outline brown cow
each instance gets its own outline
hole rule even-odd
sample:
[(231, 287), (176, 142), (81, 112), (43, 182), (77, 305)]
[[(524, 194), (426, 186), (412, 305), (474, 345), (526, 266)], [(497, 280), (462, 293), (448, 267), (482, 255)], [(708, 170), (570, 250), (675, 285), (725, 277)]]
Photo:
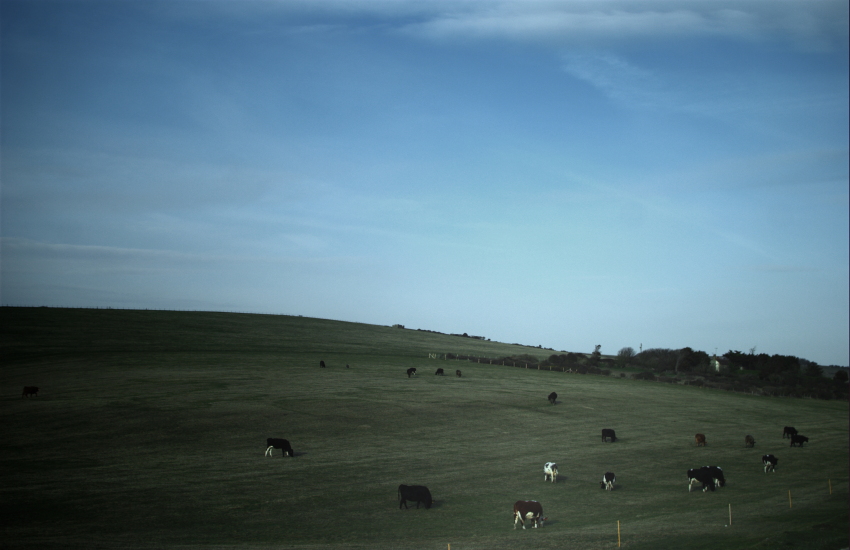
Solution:
[(749, 435), (745, 435), (745, 446), (748, 447), (754, 447), (755, 442), (753, 436)]
[(517, 501), (513, 507), (513, 514), (515, 518), (514, 525), (515, 530), (517, 523), (521, 524), (523, 529), (525, 529), (524, 520), (528, 520), (532, 524), (533, 528), (542, 527), (543, 523), (547, 518), (542, 517), (543, 511), (542, 506), (538, 501)]
[(25, 386), (23, 389), (22, 398), (25, 397), (29, 397), (34, 394), (37, 398), (37, 394), (39, 390), (39, 388), (34, 386)]
[(696, 446), (705, 446), (706, 444), (705, 436), (704, 434), (696, 433), (695, 438)]
[(461, 370), (456, 370), (456, 375), (457, 377), (461, 377), (462, 375)]

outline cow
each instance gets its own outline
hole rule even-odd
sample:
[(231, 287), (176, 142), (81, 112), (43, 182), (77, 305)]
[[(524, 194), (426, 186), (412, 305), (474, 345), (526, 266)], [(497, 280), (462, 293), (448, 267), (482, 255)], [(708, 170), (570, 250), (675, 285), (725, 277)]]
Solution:
[(755, 442), (753, 436), (749, 435), (745, 435), (745, 446), (748, 447), (754, 447)]
[(407, 370), (407, 374), (409, 378), (412, 376), (416, 375), (416, 368), (410, 368), (408, 369)]
[(715, 487), (724, 487), (726, 481), (723, 472), (721, 468), (716, 466), (705, 466), (700, 468), (710, 474), (714, 480)]
[(606, 472), (603, 476), (602, 482), (601, 480), (600, 484), (600, 488), (608, 490), (613, 490), (615, 481), (616, 481), (615, 474), (611, 472)]
[(701, 483), (703, 492), (707, 490), (715, 491), (715, 481), (711, 474), (706, 470), (702, 468), (697, 469), (690, 469), (687, 471), (689, 491), (690, 493), (694, 484)]
[(320, 368), (326, 368), (325, 362), (322, 360), (320, 360)]
[(697, 447), (706, 445), (705, 435), (703, 434), (699, 434), (699, 433), (695, 435), (695, 442)]
[(288, 440), (280, 438), (267, 438), (267, 447), (265, 455), (268, 456), (273, 456), (273, 449), (281, 449), (284, 457), (289, 456), (294, 458), (294, 452)]
[(418, 485), (410, 486), (402, 484), (398, 486), (399, 509), (404, 505), (405, 509), (408, 509), (407, 501), (416, 502), (416, 508), (418, 509), (420, 503), (424, 504), (425, 509), (430, 509), (433, 502), (431, 494), (427, 487)]
[(25, 386), (24, 388), (23, 386), (22, 398), (24, 397), (37, 396), (39, 389), (38, 387), (32, 386)]
[(443, 376), (444, 374), (444, 369), (442, 368), (438, 368), (435, 373), (435, 375), (438, 375)]
[(602, 429), (602, 442), (606, 442), (610, 437), (611, 442), (615, 442), (616, 441), (616, 437), (615, 432), (613, 429)]
[(539, 502), (531, 500), (532, 501), (518, 501), (513, 505), (514, 525), (514, 529), (516, 529), (517, 523), (521, 524), (523, 529), (525, 529), (525, 519), (531, 523), (533, 528), (542, 527), (544, 521), (549, 518), (542, 517), (543, 511), (542, 505)]
[(790, 446), (792, 447), (797, 446), (802, 447), (804, 443), (809, 441), (808, 437), (801, 435), (792, 435), (791, 438), (791, 442)]
[(462, 375), (461, 370), (456, 370), (456, 375), (457, 377), (461, 377)]
[(775, 473), (775, 468), (778, 462), (778, 458), (771, 454), (767, 454), (762, 456), (762, 461), (764, 465), (764, 473), (773, 472)]
[(553, 462), (548, 462), (544, 464), (544, 481), (551, 479), (551, 483), (556, 483), (556, 480), (559, 474), (557, 464)]
[(553, 392), (548, 395), (548, 399), (551, 404), (555, 405), (557, 401), (557, 397), (558, 397), (556, 392)]
[(783, 438), (790, 438), (795, 435), (797, 435), (798, 431), (793, 427), (787, 426), (785, 426), (783, 430)]

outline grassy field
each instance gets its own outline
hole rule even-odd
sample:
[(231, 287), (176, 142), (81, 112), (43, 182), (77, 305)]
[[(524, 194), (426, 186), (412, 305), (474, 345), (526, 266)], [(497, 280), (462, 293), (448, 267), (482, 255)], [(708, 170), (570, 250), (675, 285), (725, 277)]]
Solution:
[[(0, 385), (3, 431), (0, 449), (2, 548), (161, 548), (446, 549), (616, 548), (618, 520), (623, 549), (847, 548), (848, 542), (848, 404), (843, 402), (761, 397), (610, 377), (561, 373), (427, 358), (429, 353), (459, 353), (493, 357), (523, 353), (546, 357), (550, 351), (409, 330), (298, 317), (193, 312), (0, 308), (3, 370)], [(540, 500), (549, 519), (541, 530), (512, 530), (511, 506), (519, 499)], [(686, 469), (710, 464), (723, 467), (728, 485), (712, 493), (687, 490)], [(395, 491), (400, 483), (428, 485), (437, 503), (429, 510), (399, 510)], [(290, 439), (297, 457), (264, 457), (266, 437)], [(781, 436), (784, 425), (792, 425), (811, 440), (804, 448), (791, 448)], [(542, 481), (545, 461), (557, 461), (562, 474), (556, 485)], [(776, 474), (763, 474), (760, 457), (769, 452), (780, 458)], [(601, 491), (598, 484), (605, 470), (617, 473), (615, 491)], [(600, 442), (601, 428), (614, 428), (620, 438), (615, 444)], [(39, 397), (21, 399), (23, 385), (39, 385)], [(707, 447), (694, 447), (696, 432), (706, 434)], [(756, 448), (744, 448), (744, 435), (754, 435)], [(560, 394), (556, 407), (545, 399), (551, 390)], [(417, 366), (420, 375), (408, 379), (405, 369)], [(434, 376), (441, 366), (450, 376)]]

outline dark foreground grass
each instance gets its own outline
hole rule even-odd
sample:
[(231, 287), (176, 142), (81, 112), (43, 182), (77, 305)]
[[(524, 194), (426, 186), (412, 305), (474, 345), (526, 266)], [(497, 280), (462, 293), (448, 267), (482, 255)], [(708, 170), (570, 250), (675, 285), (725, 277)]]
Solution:
[[(624, 549), (691, 548), (844, 548), (848, 546), (848, 403), (760, 397), (662, 384), (428, 359), (428, 353), (469, 353), (493, 356), (521, 353), (547, 355), (547, 351), (421, 332), (305, 318), (232, 314), (1, 308), (2, 350), (0, 466), (4, 547), (127, 548), (301, 548), (452, 549), (616, 548), (618, 520)], [(686, 469), (709, 464), (723, 466), (728, 484), (714, 493), (687, 492)], [(540, 500), (549, 519), (542, 529), (512, 531), (511, 506), (518, 499)], [(399, 510), (395, 492), (399, 483), (428, 485), (437, 501), (431, 510)], [(297, 453), (295, 458), (263, 457), (266, 437), (288, 437)], [(804, 448), (791, 448), (781, 436), (784, 425), (794, 425), (811, 440)], [(542, 482), (545, 461), (558, 462), (562, 476), (556, 484)], [(759, 459), (766, 452), (780, 457), (776, 474), (764, 475)], [(598, 484), (605, 470), (618, 474), (615, 491), (601, 491)], [(616, 428), (619, 442), (603, 444), (599, 435), (602, 427)], [(21, 399), (23, 385), (39, 385), (39, 398)], [(696, 431), (707, 435), (707, 447), (694, 447)], [(755, 449), (743, 447), (746, 433), (756, 437)], [(545, 400), (551, 390), (560, 394), (556, 407)], [(404, 370), (416, 365), (420, 375), (408, 379)], [(433, 376), (441, 366), (450, 376)]]

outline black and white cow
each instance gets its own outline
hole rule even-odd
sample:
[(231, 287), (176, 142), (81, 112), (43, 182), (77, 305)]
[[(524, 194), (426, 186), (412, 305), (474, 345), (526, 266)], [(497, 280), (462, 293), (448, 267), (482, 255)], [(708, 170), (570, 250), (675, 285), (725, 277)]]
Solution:
[(797, 435), (798, 431), (793, 427), (787, 426), (785, 426), (783, 430), (783, 438), (790, 438), (795, 435)]
[(705, 466), (701, 469), (707, 471), (711, 475), (714, 480), (715, 487), (724, 487), (726, 482), (723, 472), (721, 468), (716, 466)]
[(778, 458), (771, 454), (767, 454), (762, 456), (762, 460), (764, 465), (764, 473), (773, 472), (775, 473), (775, 468), (778, 463)]
[(544, 481), (551, 480), (552, 483), (556, 483), (556, 480), (559, 474), (557, 464), (553, 462), (548, 462), (544, 464)]
[(281, 449), (284, 457), (289, 456), (294, 458), (294, 452), (288, 440), (280, 438), (267, 438), (267, 448), (265, 454), (267, 456), (273, 456), (273, 449)]
[(745, 435), (745, 446), (748, 447), (754, 447), (755, 442), (753, 436), (749, 435)]
[(600, 488), (608, 490), (613, 490), (615, 481), (616, 481), (615, 474), (612, 472), (607, 472), (603, 475), (603, 479), (600, 483)]
[(433, 502), (431, 494), (427, 487), (418, 485), (410, 486), (402, 484), (398, 486), (399, 509), (404, 505), (405, 509), (408, 509), (407, 501), (416, 502), (417, 510), (422, 502), (427, 510), (431, 507)]
[(557, 401), (558, 396), (556, 392), (552, 392), (548, 395), (548, 399), (551, 404), (555, 405)]
[(25, 386), (24, 388), (23, 386), (22, 398), (24, 397), (37, 396), (39, 389), (38, 387), (32, 386)]
[(707, 490), (715, 491), (715, 481), (711, 474), (706, 470), (702, 468), (697, 469), (690, 469), (687, 471), (689, 491), (690, 493), (693, 486), (698, 483), (701, 483), (703, 492)]
[(542, 505), (539, 502), (531, 500), (532, 501), (518, 501), (513, 505), (514, 525), (515, 530), (517, 526), (517, 523), (521, 524), (523, 529), (525, 529), (525, 519), (531, 523), (533, 528), (542, 527), (544, 521), (549, 518), (542, 517), (543, 511)]
[(435, 375), (438, 375), (443, 376), (444, 374), (444, 369), (442, 368), (438, 368), (435, 373)]
[(615, 442), (616, 441), (616, 437), (615, 432), (613, 429), (602, 429), (602, 442), (606, 442), (610, 437), (611, 442)]
[(407, 370), (407, 374), (409, 378), (412, 376), (416, 375), (416, 368), (410, 368), (408, 369)]
[(801, 435), (791, 435), (791, 442), (790, 446), (792, 447), (797, 446), (802, 447), (804, 443), (809, 441), (808, 437)]

